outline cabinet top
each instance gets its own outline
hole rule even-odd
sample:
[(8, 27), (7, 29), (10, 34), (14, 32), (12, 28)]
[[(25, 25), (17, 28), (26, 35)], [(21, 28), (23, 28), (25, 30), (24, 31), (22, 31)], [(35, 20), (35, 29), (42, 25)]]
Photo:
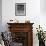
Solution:
[(33, 25), (35, 23), (6, 23), (9, 25), (25, 25), (26, 24)]

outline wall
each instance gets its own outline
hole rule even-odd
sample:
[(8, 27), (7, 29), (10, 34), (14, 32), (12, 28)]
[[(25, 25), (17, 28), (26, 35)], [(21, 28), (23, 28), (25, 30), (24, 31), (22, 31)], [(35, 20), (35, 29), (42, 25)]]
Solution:
[(45, 32), (46, 30), (46, 20), (45, 22), (46, 18), (46, 0), (40, 0), (40, 23), (42, 26), (44, 30)]
[[(20, 0), (19, 1), (17, 0), (3, 0), (2, 3), (2, 20), (3, 26), (5, 26), (8, 20), (9, 21), (11, 19), (15, 19), (19, 20), (19, 22), (24, 22), (26, 20), (30, 20), (30, 22), (39, 23), (40, 16), (39, 18), (40, 12), (40, 0), (39, 1), (37, 0), (33, 1), (35, 0), (22, 0), (24, 1)], [(15, 16), (15, 3), (17, 2), (22, 2), (26, 3), (26, 16)], [(18, 19), (18, 18), (19, 18), (20, 19)], [(22, 20), (22, 18), (23, 18), (23, 19)], [(38, 20), (38, 21), (37, 22), (37, 20)], [(6, 28), (5, 27), (5, 29), (6, 29)]]
[(3, 31), (1, 30), (2, 28), (2, 0), (0, 0), (0, 31)]
[(45, 14), (46, 12), (46, 0), (40, 0), (40, 6), (41, 12)]

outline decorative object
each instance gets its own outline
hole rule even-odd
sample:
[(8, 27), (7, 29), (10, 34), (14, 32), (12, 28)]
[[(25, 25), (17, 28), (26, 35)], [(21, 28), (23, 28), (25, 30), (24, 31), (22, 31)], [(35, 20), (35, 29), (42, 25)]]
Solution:
[(18, 23), (20, 22), (16, 19), (11, 19), (11, 20), (7, 22), (11, 23)]
[(15, 6), (15, 15), (18, 16), (25, 16), (26, 14), (26, 3), (16, 3)]
[(45, 46), (45, 37), (42, 27), (41, 28), (39, 24), (39, 28), (35, 28), (37, 29), (37, 34), (35, 35), (38, 35), (39, 45), (40, 46)]
[(11, 20), (9, 21), (14, 21), (12, 20)]
[(30, 20), (25, 20), (25, 23), (30, 23)]

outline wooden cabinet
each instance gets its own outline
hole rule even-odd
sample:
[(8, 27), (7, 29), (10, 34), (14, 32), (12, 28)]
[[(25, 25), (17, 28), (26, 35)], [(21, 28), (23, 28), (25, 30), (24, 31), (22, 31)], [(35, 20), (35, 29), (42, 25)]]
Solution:
[(9, 25), (8, 29), (9, 27), (9, 31), (11, 31), (13, 39), (13, 41), (20, 43), (24, 43), (23, 44), (22, 46), (33, 46), (33, 30), (31, 29), (33, 29), (32, 25), (34, 24), (32, 23), (6, 23)]

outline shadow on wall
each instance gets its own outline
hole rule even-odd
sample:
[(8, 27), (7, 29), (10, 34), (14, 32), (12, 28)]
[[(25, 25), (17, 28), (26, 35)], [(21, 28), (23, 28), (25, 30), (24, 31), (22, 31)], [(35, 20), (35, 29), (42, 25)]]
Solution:
[(2, 26), (2, 0), (0, 0), (0, 31), (2, 31), (2, 28), (1, 30)]

